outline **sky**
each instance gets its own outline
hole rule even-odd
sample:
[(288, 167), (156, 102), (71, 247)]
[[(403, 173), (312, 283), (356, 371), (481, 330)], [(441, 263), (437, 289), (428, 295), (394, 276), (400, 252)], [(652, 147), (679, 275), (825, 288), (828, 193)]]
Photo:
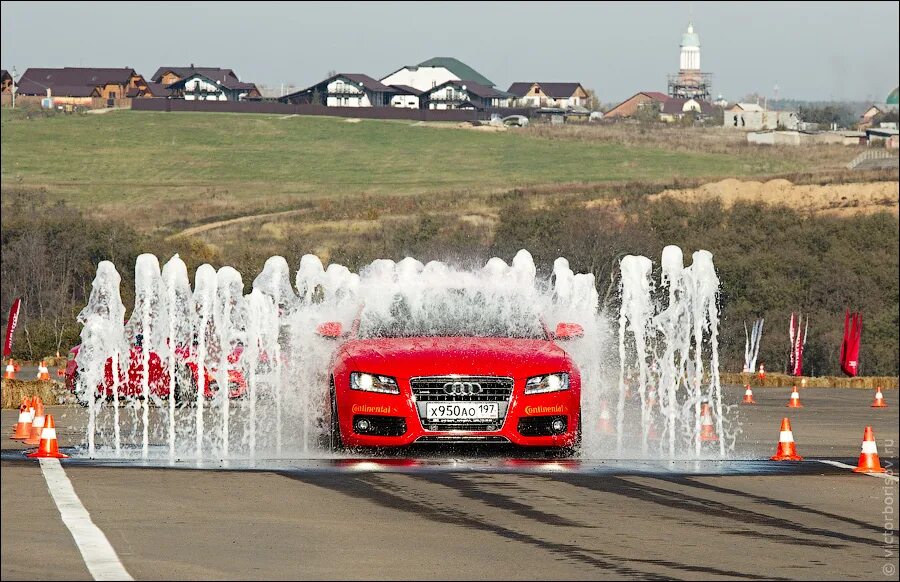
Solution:
[(517, 81), (576, 81), (595, 91), (602, 103), (616, 103), (639, 91), (666, 91), (666, 74), (677, 72), (681, 35), (691, 19), (701, 39), (701, 70), (713, 74), (713, 92), (734, 101), (753, 93), (772, 98), (776, 97), (820, 101), (827, 100), (882, 101), (898, 83), (899, 2), (497, 2), (337, 2), (331, 3), (233, 2), (111, 2), (36, 2), (2, 2), (0, 45), (2, 68), (22, 73), (29, 67), (95, 66), (132, 67), (149, 79), (159, 66), (216, 66), (233, 69), (242, 80), (279, 88), (284, 83), (303, 88), (324, 79), (328, 72), (365, 73), (379, 79), (405, 65), (413, 65), (435, 56), (453, 56), (470, 65), (502, 89)]

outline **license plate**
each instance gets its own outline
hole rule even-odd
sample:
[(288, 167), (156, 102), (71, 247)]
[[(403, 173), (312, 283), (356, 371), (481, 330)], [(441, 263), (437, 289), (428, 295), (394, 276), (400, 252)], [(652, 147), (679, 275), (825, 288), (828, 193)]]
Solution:
[(426, 420), (431, 421), (476, 421), (497, 420), (499, 416), (499, 403), (493, 402), (426, 402)]

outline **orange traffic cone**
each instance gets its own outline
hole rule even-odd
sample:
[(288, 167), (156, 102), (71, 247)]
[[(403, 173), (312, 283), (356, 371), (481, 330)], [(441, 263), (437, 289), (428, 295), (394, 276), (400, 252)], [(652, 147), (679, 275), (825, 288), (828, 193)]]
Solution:
[(42, 431), (38, 451), (25, 455), (29, 458), (68, 458), (68, 456), (59, 452), (58, 448), (58, 444), (54, 421), (52, 415), (47, 414), (45, 421), (45, 425)]
[(878, 386), (876, 392), (874, 400), (870, 407), (880, 408), (887, 407), (887, 405), (884, 399), (881, 388), (882, 387)]
[(716, 433), (713, 425), (712, 418), (708, 402), (703, 402), (701, 412), (701, 431), (698, 439), (702, 442), (715, 442), (719, 440), (719, 438)]
[(25, 444), (34, 445), (39, 444), (42, 431), (45, 423), (45, 419), (43, 406), (40, 402), (36, 410), (35, 415), (31, 425), (31, 429), (30, 435), (24, 442)]
[(789, 418), (783, 418), (780, 433), (778, 446), (775, 455), (770, 459), (777, 461), (786, 461), (784, 460), (799, 461), (803, 458), (797, 454), (790, 423)]
[(50, 381), (50, 376), (49, 371), (46, 365), (45, 361), (41, 360), (38, 370), (37, 379), (41, 381)]
[(751, 388), (749, 384), (747, 384), (744, 396), (742, 400), (742, 404), (746, 404), (755, 405), (756, 403), (753, 397), (753, 393)]
[(859, 473), (881, 473), (886, 471), (881, 466), (877, 452), (877, 448), (873, 432), (871, 426), (866, 426), (864, 433), (864, 438), (862, 444), (862, 451), (858, 461), (858, 465), (853, 471)]
[(5, 369), (4, 379), (15, 379), (16, 370), (12, 359), (9, 359), (7, 365)]
[(9, 438), (16, 440), (22, 440), (27, 439), (30, 435), (30, 428), (33, 418), (29, 410), (29, 403), (23, 402), (22, 407), (21, 405), (18, 420), (13, 435)]
[(614, 434), (615, 430), (611, 421), (611, 416), (605, 400), (601, 401), (601, 408), (598, 429), (601, 434)]
[(790, 399), (786, 406), (790, 408), (799, 408), (803, 407), (800, 401), (799, 393), (795, 385), (791, 394)]

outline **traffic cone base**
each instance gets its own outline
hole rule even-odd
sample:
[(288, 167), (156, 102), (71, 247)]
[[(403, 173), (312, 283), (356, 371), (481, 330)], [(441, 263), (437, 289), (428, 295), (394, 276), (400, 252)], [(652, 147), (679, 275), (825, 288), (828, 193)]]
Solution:
[(55, 428), (55, 424), (52, 415), (47, 415), (44, 427), (42, 431), (38, 450), (32, 453), (25, 455), (29, 458), (68, 458), (68, 455), (59, 452), (58, 447), (58, 442)]
[(884, 400), (883, 394), (879, 386), (876, 391), (875, 397), (871, 407), (876, 408), (883, 408), (888, 406)]
[(5, 369), (4, 379), (15, 379), (16, 370), (12, 359), (10, 359)]
[(753, 397), (753, 393), (751, 387), (747, 384), (744, 396), (741, 402), (742, 404), (746, 404), (755, 405), (756, 403)]
[(863, 440), (861, 453), (858, 462), (858, 466), (853, 471), (859, 473), (882, 473), (886, 471), (881, 467), (873, 432), (871, 427), (866, 427)]
[(779, 437), (779, 441), (775, 455), (770, 458), (774, 461), (798, 461), (803, 460), (801, 456), (797, 454), (789, 419), (783, 418)]

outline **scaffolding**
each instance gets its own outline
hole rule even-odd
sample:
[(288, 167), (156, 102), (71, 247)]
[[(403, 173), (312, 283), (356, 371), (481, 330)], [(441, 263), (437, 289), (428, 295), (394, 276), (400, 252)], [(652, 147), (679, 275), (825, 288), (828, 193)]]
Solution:
[(708, 101), (711, 95), (712, 81), (712, 73), (702, 73), (698, 71), (690, 71), (684, 70), (676, 74), (672, 74), (668, 75), (668, 95), (673, 98), (694, 99)]

